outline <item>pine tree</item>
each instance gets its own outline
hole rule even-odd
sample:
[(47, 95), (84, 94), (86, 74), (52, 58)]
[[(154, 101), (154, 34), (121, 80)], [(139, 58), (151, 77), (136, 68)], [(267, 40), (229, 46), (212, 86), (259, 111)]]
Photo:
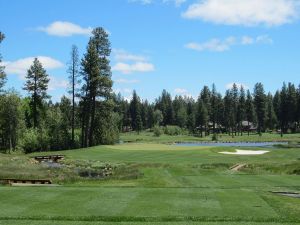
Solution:
[(241, 136), (243, 135), (242, 125), (242, 121), (245, 120), (246, 116), (246, 98), (245, 91), (243, 86), (241, 86), (240, 90), (238, 106), (237, 113), (237, 121), (239, 125), (239, 128)]
[(271, 130), (274, 130), (275, 126), (276, 128), (277, 120), (276, 113), (275, 113), (273, 105), (273, 97), (271, 93), (268, 93), (266, 100), (267, 102), (267, 110), (266, 123), (266, 127)]
[(210, 117), (213, 125), (213, 133), (217, 132), (215, 131), (217, 119), (218, 113), (219, 104), (218, 99), (218, 95), (215, 84), (212, 85), (211, 100), (210, 98), (211, 106), (211, 113)]
[(43, 100), (44, 100), (50, 97), (47, 94), (48, 85), (49, 81), (48, 75), (40, 62), (36, 57), (33, 62), (33, 64), (30, 68), (27, 73), (26, 80), (26, 82), (23, 89), (27, 91), (31, 96), (31, 105), (33, 121), (33, 127), (36, 128), (39, 126), (39, 122), (40, 110), (42, 109), (43, 105)]
[(195, 128), (196, 123), (195, 118), (195, 103), (193, 99), (194, 98), (189, 98), (187, 106), (187, 127), (190, 133), (193, 133)]
[(18, 141), (20, 132), (22, 128), (22, 117), (21, 104), (21, 100), (17, 93), (13, 92), (9, 92), (2, 96), (0, 96), (0, 136), (1, 136), (0, 141), (0, 149), (9, 149), (9, 153), (16, 148)]
[(205, 135), (209, 135), (209, 129), (207, 129), (207, 125), (208, 125), (207, 123), (211, 121), (211, 92), (208, 86), (204, 86), (200, 93), (200, 97), (205, 107), (205, 111), (207, 112), (207, 122), (205, 126)]
[(295, 123), (297, 116), (296, 117), (297, 107), (297, 92), (295, 87), (294, 84), (290, 83), (288, 83), (287, 94), (287, 98), (288, 116), (287, 114), (288, 120), (288, 125), (290, 129), (294, 132), (295, 130), (296, 125)]
[[(276, 115), (276, 117), (279, 121), (280, 117), (280, 112), (281, 108), (280, 110), (281, 100), (280, 95), (281, 95), (280, 91), (277, 90), (273, 98), (273, 105), (274, 111)], [(278, 126), (279, 124), (277, 124), (277, 128)], [(276, 122), (278, 123), (278, 121)]]
[(295, 117), (298, 124), (297, 127), (299, 131), (300, 125), (300, 84), (297, 89), (297, 106), (296, 115)]
[(156, 109), (158, 109), (162, 112), (163, 116), (163, 124), (164, 126), (168, 125), (172, 125), (174, 122), (174, 112), (171, 95), (165, 90), (164, 89), (161, 95), (156, 102)]
[(285, 83), (284, 82), (280, 93), (280, 113), (279, 117), (280, 125), (281, 136), (283, 136), (283, 134), (287, 132), (288, 126), (288, 114), (289, 116), (288, 108), (289, 110), (288, 101), (288, 92), (287, 87)]
[(201, 96), (198, 100), (197, 105), (197, 111), (196, 118), (196, 122), (200, 129), (200, 136), (203, 137), (203, 126), (205, 131), (206, 131), (206, 129), (208, 121), (209, 116), (208, 115), (208, 111), (206, 107), (206, 106), (201, 98)]
[[(2, 90), (2, 89), (4, 86), (6, 82), (6, 75), (4, 71), (4, 66), (1, 66), (2, 59), (1, 52), (0, 54), (0, 94)], [(4, 33), (3, 35), (0, 31), (0, 45), (1, 43), (4, 39), (5, 38)]]
[(239, 100), (239, 91), (237, 85), (234, 83), (231, 90), (232, 102), (233, 111), (234, 125), (235, 137), (237, 134), (237, 126), (239, 123), (240, 122), (238, 116)]
[[(130, 103), (130, 108), (131, 122), (131, 126), (133, 130), (137, 131), (140, 128), (136, 126), (140, 125), (140, 121), (137, 120), (141, 120), (141, 104), (140, 99), (135, 90), (134, 89), (132, 99)], [(140, 116), (139, 117), (139, 118), (136, 117)]]
[(71, 59), (69, 63), (68, 74), (69, 72), (69, 79), (71, 86), (69, 93), (71, 93), (72, 97), (72, 118), (71, 125), (72, 133), (71, 140), (73, 147), (75, 142), (74, 140), (75, 120), (75, 100), (78, 90), (77, 91), (77, 86), (79, 83), (79, 58), (78, 49), (76, 45), (74, 45), (72, 46), (71, 55)]
[[(111, 138), (115, 138), (116, 134), (108, 134), (108, 131), (113, 133), (116, 126), (109, 123), (114, 123), (112, 116), (112, 114), (114, 107), (111, 93), (112, 89), (111, 70), (108, 57), (109, 57), (111, 50), (108, 35), (103, 28), (95, 28), (92, 33), (93, 34), (88, 44), (87, 51), (81, 63), (84, 83), (82, 87), (82, 102), (83, 100), (82, 109), (82, 114), (83, 118), (82, 123), (82, 145), (86, 147), (95, 145), (96, 144), (100, 144), (99, 142), (106, 141)], [(95, 132), (104, 135), (109, 138), (103, 138), (96, 136)], [(96, 137), (98, 142), (93, 142)], [(102, 117), (104, 118), (96, 118), (96, 116)], [(102, 110), (102, 114), (98, 113)], [(107, 132), (103, 132), (104, 128)]]
[(245, 108), (246, 116), (248, 123), (248, 137), (250, 134), (250, 121), (253, 125), (256, 121), (255, 122), (256, 115), (255, 117), (255, 112), (252, 96), (249, 90), (247, 90), (247, 95), (245, 104)]
[(234, 134), (234, 129), (236, 122), (235, 112), (234, 108), (234, 104), (235, 104), (232, 91), (228, 90), (227, 90), (225, 94), (224, 101), (224, 109), (225, 119), (224, 123), (228, 131), (229, 135), (231, 134), (233, 138)]
[(264, 130), (264, 127), (266, 115), (266, 98), (263, 86), (261, 83), (256, 83), (254, 89), (254, 103), (257, 117), (258, 127), (258, 131), (259, 135), (261, 135), (263, 130)]

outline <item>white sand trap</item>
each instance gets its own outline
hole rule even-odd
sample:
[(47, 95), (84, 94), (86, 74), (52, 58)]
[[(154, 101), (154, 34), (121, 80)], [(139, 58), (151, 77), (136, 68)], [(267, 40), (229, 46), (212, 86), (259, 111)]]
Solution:
[(236, 149), (236, 152), (218, 152), (222, 154), (238, 155), (260, 155), (270, 152), (268, 151), (264, 151), (248, 150), (242, 150)]

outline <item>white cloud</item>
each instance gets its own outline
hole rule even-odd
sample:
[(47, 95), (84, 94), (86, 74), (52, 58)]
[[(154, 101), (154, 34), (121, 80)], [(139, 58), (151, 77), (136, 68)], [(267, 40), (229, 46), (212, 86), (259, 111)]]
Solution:
[(225, 86), (227, 90), (228, 89), (231, 89), (235, 83), (237, 87), (239, 90), (242, 86), (245, 90), (250, 89), (248, 88), (250, 87), (245, 84), (241, 83), (237, 83), (231, 82), (233, 83), (230, 83)]
[(113, 52), (115, 56), (114, 56), (117, 61), (145, 61), (148, 59), (145, 56), (133, 54), (129, 53), (124, 50), (120, 49), (114, 49)]
[(45, 27), (39, 27), (38, 30), (41, 31), (45, 32), (50, 35), (57, 36), (66, 37), (74, 35), (91, 35), (92, 29), (91, 27), (84, 28), (76, 24), (70, 22), (62, 21), (56, 21)]
[(187, 90), (183, 88), (176, 88), (174, 91), (175, 94), (188, 97), (193, 97), (191, 93)]
[(247, 36), (243, 36), (242, 39), (241, 43), (244, 45), (250, 45), (254, 43), (254, 39), (251, 37)]
[(262, 36), (258, 36), (256, 39), (256, 43), (265, 44), (272, 44), (273, 42), (273, 40), (267, 35), (260, 35)]
[(145, 5), (150, 4), (154, 1), (152, 0), (127, 0), (130, 2), (137, 2)]
[(119, 62), (119, 63), (112, 67), (112, 71), (116, 71), (120, 72), (124, 74), (130, 74), (136, 72), (150, 72), (155, 70), (153, 69), (155, 69), (153, 64), (145, 62), (136, 62), (132, 64), (125, 63)]
[(183, 17), (189, 19), (199, 19), (204, 21), (211, 22), (217, 24), (235, 25), (252, 26), (260, 25), (273, 26), (277, 26), (293, 22), (299, 15), (299, 1), (295, 0), (203, 0), (199, 2), (194, 4), (193, 4), (188, 7), (187, 11), (182, 14)]
[(116, 83), (131, 84), (137, 83), (140, 81), (138, 80), (129, 80), (121, 78), (120, 79), (116, 79), (115, 81)]
[(229, 37), (223, 40), (221, 39), (215, 38), (202, 43), (192, 42), (189, 43), (185, 45), (186, 48), (198, 51), (203, 51), (222, 52), (227, 51), (231, 49), (231, 46), (238, 45), (242, 45), (263, 44), (272, 44), (273, 40), (267, 35), (263, 35), (255, 37), (243, 36), (242, 38), (234, 37)]
[(182, 4), (186, 2), (186, 0), (158, 0), (160, 1), (154, 0), (127, 0), (130, 2), (136, 2), (144, 5), (148, 5), (153, 3), (155, 2), (170, 3), (174, 4), (177, 7), (181, 6)]
[(163, 0), (163, 3), (171, 3), (175, 4), (176, 7), (178, 7), (182, 5), (182, 4), (186, 2), (186, 0)]
[[(3, 63), (5, 66), (5, 72), (8, 74), (18, 75), (21, 79), (24, 79), (27, 73), (27, 71), (33, 63), (35, 57), (26, 57), (28, 58), (24, 58), (14, 61), (7, 61)], [(37, 56), (37, 57), (42, 64), (44, 68), (44, 69), (49, 70), (56, 69), (64, 67), (64, 64), (61, 62), (57, 60), (50, 57), (44, 56)]]
[(48, 89), (51, 91), (53, 91), (57, 89), (62, 88), (66, 89), (68, 87), (69, 83), (67, 80), (57, 78), (53, 76), (48, 77), (50, 78), (49, 85), (48, 84)]
[(229, 50), (232, 43), (230, 42), (220, 40), (215, 38), (203, 43), (199, 43), (193, 42), (186, 44), (185, 47), (191, 49), (198, 51), (205, 51), (205, 50), (217, 52), (221, 52)]
[(189, 92), (185, 89), (181, 88), (177, 88), (173, 91), (177, 94), (185, 94)]

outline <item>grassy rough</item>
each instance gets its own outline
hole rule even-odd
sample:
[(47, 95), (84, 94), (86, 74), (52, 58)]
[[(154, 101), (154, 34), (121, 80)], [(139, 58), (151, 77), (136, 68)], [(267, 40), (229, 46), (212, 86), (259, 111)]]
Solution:
[[(58, 152), (66, 155), (65, 167), (56, 169), (47, 168), (33, 162), (30, 157), (38, 154), (24, 155), (6, 155), (0, 154), (0, 177), (12, 176), (34, 178), (44, 178), (48, 176), (61, 183), (61, 187), (12, 187), (0, 186), (0, 224), (54, 224), (91, 224), (168, 224), (194, 224), (217, 225), (241, 224), (250, 225), (264, 224), (271, 225), (300, 223), (300, 200), (274, 194), (269, 191), (300, 191), (300, 178), (297, 172), (300, 167), (300, 148), (272, 149), (266, 155), (248, 156), (226, 155), (218, 153), (222, 151), (235, 151), (230, 147), (180, 147), (156, 143), (139, 143), (110, 146), (100, 146), (86, 149)], [(76, 172), (76, 168), (91, 170), (97, 170), (109, 165), (115, 168), (113, 176), (107, 179), (98, 179), (80, 178)], [(239, 163), (244, 163), (248, 165), (240, 171), (230, 171), (230, 167)], [(44, 154), (57, 154), (53, 152)]]

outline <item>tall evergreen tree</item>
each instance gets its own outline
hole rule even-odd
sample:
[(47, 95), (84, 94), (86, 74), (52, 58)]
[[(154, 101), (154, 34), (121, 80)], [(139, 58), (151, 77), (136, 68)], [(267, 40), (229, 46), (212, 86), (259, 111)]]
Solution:
[[(281, 109), (280, 108), (281, 104), (281, 100), (280, 95), (281, 95), (280, 91), (277, 90), (275, 94), (274, 93), (273, 101), (273, 105), (274, 111), (276, 115), (277, 120), (281, 119), (280, 118), (280, 113)], [(277, 128), (278, 126), (280, 124), (277, 124)], [(278, 120), (277, 123), (279, 122)]]
[(218, 119), (217, 120), (218, 112), (219, 104), (218, 99), (218, 95), (215, 84), (213, 84), (212, 87), (210, 103), (211, 103), (211, 116), (210, 114), (211, 121), (213, 125), (213, 131), (215, 134), (216, 123)]
[(235, 137), (237, 134), (237, 126), (239, 123), (238, 116), (239, 100), (239, 91), (237, 85), (234, 83), (231, 90), (232, 104), (234, 123), (234, 127)]
[(0, 149), (5, 149), (3, 150), (9, 149), (9, 153), (16, 148), (22, 127), (23, 122), (22, 121), (21, 100), (17, 93), (13, 92), (9, 92), (4, 95), (0, 97), (0, 106), (1, 104), (0, 111)]
[(206, 107), (206, 106), (201, 98), (201, 96), (198, 100), (197, 105), (196, 122), (200, 129), (200, 136), (203, 137), (203, 127), (205, 132), (206, 132), (206, 129), (208, 121), (209, 116), (208, 115), (208, 111)]
[(296, 120), (298, 124), (297, 125), (298, 131), (300, 127), (300, 84), (297, 89), (297, 105), (296, 116)]
[(205, 126), (205, 135), (209, 135), (209, 130), (207, 125), (208, 125), (208, 121), (209, 123), (211, 120), (211, 92), (208, 86), (204, 86), (200, 93), (200, 97), (205, 107), (205, 109), (207, 112), (207, 123)]
[(156, 109), (158, 109), (162, 112), (163, 116), (163, 125), (172, 125), (174, 122), (174, 112), (171, 95), (165, 90), (164, 89), (161, 95), (156, 102)]
[(26, 81), (26, 82), (23, 89), (27, 91), (31, 96), (31, 103), (33, 122), (33, 127), (36, 128), (39, 126), (39, 122), (40, 112), (43, 106), (43, 100), (47, 99), (49, 97), (47, 94), (49, 79), (48, 75), (40, 62), (36, 57), (33, 62), (33, 64), (27, 72)]
[(297, 111), (297, 92), (295, 87), (294, 84), (290, 83), (288, 83), (287, 94), (287, 98), (288, 116), (287, 114), (288, 120), (288, 125), (290, 129), (294, 132), (296, 127), (296, 123), (295, 123), (297, 119), (296, 113)]
[(130, 103), (130, 108), (131, 122), (131, 126), (133, 130), (138, 130), (140, 128), (141, 112), (141, 103), (140, 99), (135, 90), (134, 89), (132, 99)]
[(71, 140), (73, 147), (74, 145), (74, 140), (75, 120), (75, 100), (77, 92), (77, 86), (79, 83), (79, 58), (78, 49), (76, 45), (73, 45), (71, 51), (71, 59), (69, 63), (68, 74), (69, 72), (69, 79), (71, 88), (69, 92), (71, 93), (72, 97), (72, 118), (71, 125), (72, 129)]
[(227, 90), (225, 94), (224, 101), (224, 110), (225, 118), (226, 118), (224, 122), (225, 127), (226, 127), (229, 134), (230, 135), (234, 136), (234, 129), (236, 124), (236, 120), (234, 106), (235, 103), (234, 102), (233, 94), (231, 90)]
[(248, 123), (248, 137), (250, 134), (250, 121), (253, 125), (256, 121), (255, 110), (254, 108), (253, 99), (251, 94), (249, 90), (247, 90), (247, 95), (245, 104), (245, 108), (246, 116)]
[(240, 89), (239, 100), (238, 104), (237, 117), (237, 121), (239, 126), (240, 134), (243, 135), (242, 124), (242, 120), (243, 122), (246, 118), (246, 96), (245, 91), (243, 86), (241, 86)]
[[(95, 134), (96, 130), (98, 134), (102, 134), (107, 135), (111, 138), (116, 136), (113, 134), (104, 133), (103, 129), (107, 129), (109, 132), (113, 132), (113, 129), (108, 129), (111, 127), (118, 127), (116, 126), (110, 126), (113, 121), (112, 121), (113, 103), (111, 96), (112, 81), (111, 78), (111, 69), (109, 65), (109, 57), (111, 50), (108, 35), (103, 28), (95, 28), (92, 33), (93, 34), (88, 44), (87, 51), (81, 63), (84, 83), (82, 87), (83, 96), (82, 98), (83, 102), (82, 107), (83, 112), (82, 131), (82, 145), (86, 147), (88, 146), (92, 146), (99, 143), (94, 142), (95, 136), (99, 142), (105, 141), (109, 139), (103, 139)], [(102, 118), (96, 118), (96, 109), (98, 106), (97, 116)], [(102, 110), (102, 114), (98, 113)]]
[(191, 134), (192, 132), (193, 134), (196, 125), (195, 110), (195, 103), (193, 99), (194, 98), (189, 98), (187, 105), (187, 127)]
[(266, 98), (267, 104), (266, 102), (267, 106), (266, 125), (267, 128), (271, 130), (275, 130), (273, 129), (275, 128), (277, 123), (277, 119), (273, 104), (273, 97), (271, 93), (269, 92)]
[(261, 135), (263, 130), (264, 130), (264, 127), (266, 115), (266, 98), (264, 88), (262, 83), (256, 83), (254, 89), (254, 103), (256, 112), (258, 127), (258, 131), (259, 135)]

